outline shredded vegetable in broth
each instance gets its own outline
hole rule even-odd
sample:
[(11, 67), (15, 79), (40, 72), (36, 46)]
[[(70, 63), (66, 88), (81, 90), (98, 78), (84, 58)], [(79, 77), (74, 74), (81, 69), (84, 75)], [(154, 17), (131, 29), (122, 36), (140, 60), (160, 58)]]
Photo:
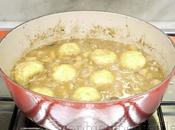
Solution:
[(33, 91), (44, 95), (66, 99), (82, 101), (103, 101), (110, 100), (119, 99), (135, 95), (146, 91), (152, 88), (163, 80), (164, 76), (163, 70), (156, 60), (151, 56), (138, 48), (133, 44), (123, 44), (113, 41), (94, 39), (76, 39), (72, 40), (58, 41), (57, 42), (46, 45), (31, 51), (24, 55), (15, 65), (12, 71), (12, 77), (16, 82)]

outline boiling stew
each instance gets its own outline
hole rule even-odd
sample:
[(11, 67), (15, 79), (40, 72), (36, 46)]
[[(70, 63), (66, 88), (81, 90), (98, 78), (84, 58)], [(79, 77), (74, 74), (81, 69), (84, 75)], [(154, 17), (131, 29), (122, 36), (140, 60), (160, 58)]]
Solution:
[(66, 99), (82, 101), (100, 101), (113, 100), (127, 97), (139, 94), (144, 92), (152, 88), (163, 80), (164, 76), (162, 68), (154, 58), (137, 47), (136, 44), (124, 44), (113, 41), (94, 39), (75, 39), (69, 40), (59, 41), (43, 46), (28, 52), (19, 59), (15, 65), (12, 70), (12, 76), (13, 80), (27, 88), (33, 91), (44, 95)]

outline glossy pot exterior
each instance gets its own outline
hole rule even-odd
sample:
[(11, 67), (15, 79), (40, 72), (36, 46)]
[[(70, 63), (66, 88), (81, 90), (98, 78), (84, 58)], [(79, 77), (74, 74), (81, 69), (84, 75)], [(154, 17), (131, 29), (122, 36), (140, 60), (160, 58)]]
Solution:
[[(0, 48), (0, 59), (1, 75), (7, 86), (15, 102), (22, 112), (26, 113), (26, 116), (35, 122), (39, 125), (52, 130), (63, 129), (82, 129), (86, 130), (93, 129), (99, 130), (100, 129), (129, 129), (135, 127), (143, 122), (155, 112), (160, 103), (164, 93), (173, 74), (173, 70), (175, 63), (173, 59), (175, 56), (175, 51), (169, 39), (162, 32), (150, 25), (144, 22), (134, 18), (122, 15), (104, 12), (88, 11), (77, 11), (51, 15), (32, 20), (18, 27), (9, 33), (2, 41)], [(129, 42), (138, 41), (141, 43), (148, 43), (150, 46), (141, 45), (144, 49), (157, 58), (161, 65), (163, 65), (166, 70), (167, 76), (163, 82), (154, 88), (142, 94), (120, 100), (105, 102), (88, 103), (82, 102), (77, 102), (48, 97), (28, 90), (12, 81), (9, 77), (11, 68), (12, 68), (15, 62), (26, 50), (34, 48), (58, 39), (65, 39), (68, 38), (100, 38), (120, 41), (128, 43)]]

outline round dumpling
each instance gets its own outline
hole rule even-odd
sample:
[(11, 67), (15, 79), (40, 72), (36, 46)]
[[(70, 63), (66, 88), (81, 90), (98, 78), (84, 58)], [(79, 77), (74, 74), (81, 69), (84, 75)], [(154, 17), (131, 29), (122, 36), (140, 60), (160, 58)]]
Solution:
[(25, 61), (27, 62), (22, 62), (17, 65), (14, 70), (14, 78), (16, 82), (23, 84), (25, 84), (29, 79), (30, 78), (35, 75), (43, 71), (44, 70), (44, 66), (41, 62), (37, 61)]
[(74, 56), (79, 54), (80, 53), (80, 49), (78, 45), (77, 44), (72, 42), (73, 43), (64, 43), (63, 46), (62, 44), (58, 50), (59, 57), (60, 56)]
[(73, 95), (73, 99), (75, 100), (82, 101), (97, 101), (101, 99), (101, 97), (100, 93), (97, 91), (98, 90), (92, 87), (79, 87), (81, 88), (77, 88), (74, 93)]
[(52, 96), (53, 98), (54, 94), (53, 91), (50, 89), (46, 87), (31, 87), (30, 90), (31, 90), (38, 93), (49, 96)]
[(146, 61), (146, 60), (142, 53), (137, 51), (126, 51), (128, 52), (124, 52), (121, 56), (120, 59), (120, 63), (122, 67), (127, 68), (132, 70), (136, 70), (141, 68), (145, 65)]
[(100, 70), (93, 73), (90, 77), (91, 82), (95, 83), (97, 86), (106, 85), (112, 84), (114, 81), (114, 77), (112, 73), (110, 71), (103, 69), (104, 70)]
[(72, 65), (66, 64), (61, 64), (61, 65), (54, 67), (52, 77), (53, 75), (53, 79), (57, 80), (55, 81), (64, 82), (70, 81), (74, 79), (75, 79), (77, 72), (76, 74), (76, 70)]
[(109, 65), (115, 62), (116, 62), (117, 58), (116, 54), (114, 52), (104, 49), (97, 49), (92, 52), (90, 57), (93, 62), (99, 65)]

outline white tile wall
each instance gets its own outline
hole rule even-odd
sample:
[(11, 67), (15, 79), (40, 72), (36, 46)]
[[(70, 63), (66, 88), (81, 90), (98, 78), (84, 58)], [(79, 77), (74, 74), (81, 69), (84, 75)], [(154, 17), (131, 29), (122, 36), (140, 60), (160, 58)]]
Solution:
[(35, 17), (52, 13), (59, 12), (75, 10), (98, 10), (115, 12), (129, 15), (138, 17), (148, 21), (152, 20), (153, 21), (175, 21), (175, 14), (174, 16), (175, 8), (175, 0), (0, 0), (0, 21), (24, 21)]

